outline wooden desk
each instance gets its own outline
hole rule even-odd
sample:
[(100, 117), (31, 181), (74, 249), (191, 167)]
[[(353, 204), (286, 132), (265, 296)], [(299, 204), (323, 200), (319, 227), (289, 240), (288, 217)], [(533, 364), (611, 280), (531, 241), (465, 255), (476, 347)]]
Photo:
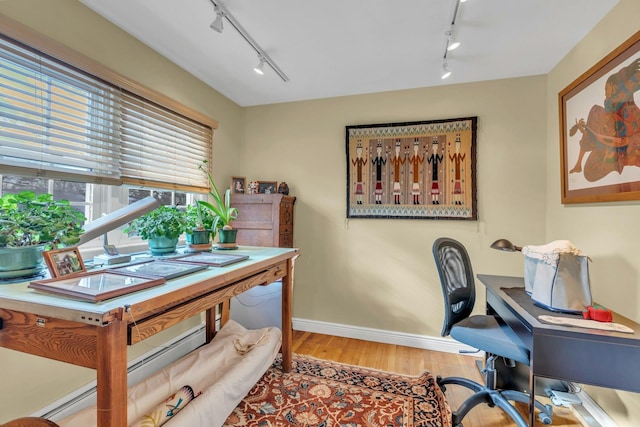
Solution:
[[(560, 314), (538, 307), (524, 292), (524, 280), (520, 277), (477, 275), (478, 279), (486, 286), (488, 312), (498, 315), (512, 328), (529, 349), (531, 354), (529, 387), (532, 398), (531, 409), (535, 392), (535, 377), (538, 376), (585, 384), (636, 392), (640, 392), (640, 372), (637, 368), (640, 357), (640, 324), (614, 312), (614, 321), (625, 325), (634, 330), (634, 334), (611, 332), (593, 329), (559, 326), (540, 322), (536, 316), (543, 314), (556, 316)], [(530, 426), (534, 425), (534, 411), (530, 411)]]
[(292, 306), (294, 263), (299, 254), (298, 249), (278, 248), (241, 247), (236, 253), (249, 255), (249, 260), (223, 267), (215, 267), (168, 281), (162, 285), (94, 304), (42, 294), (27, 288), (27, 282), (0, 286), (0, 318), (3, 322), (0, 332), (0, 346), (97, 370), (97, 389), (98, 427), (127, 427), (127, 383), (127, 345), (138, 342), (199, 313), (206, 312), (206, 338), (209, 342), (215, 334), (216, 306), (221, 305), (222, 325), (229, 319), (229, 299), (257, 285), (265, 285), (282, 278), (282, 345), (283, 369), (288, 372), (292, 362)]

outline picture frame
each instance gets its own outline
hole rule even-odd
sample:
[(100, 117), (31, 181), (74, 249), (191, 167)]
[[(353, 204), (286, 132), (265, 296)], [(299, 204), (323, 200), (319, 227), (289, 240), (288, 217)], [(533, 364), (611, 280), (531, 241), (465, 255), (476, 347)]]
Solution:
[(147, 276), (160, 277), (168, 280), (190, 274), (198, 271), (205, 270), (208, 266), (197, 264), (164, 260), (147, 260), (116, 267), (110, 268), (105, 271)]
[(466, 117), (398, 123), (355, 125), (346, 126), (346, 173), (347, 183), (346, 218), (425, 219), (477, 220), (476, 171), (477, 117)]
[(634, 130), (640, 126), (640, 109), (633, 95), (640, 90), (640, 30), (558, 93), (560, 138), (561, 200), (562, 204), (610, 202), (634, 200), (640, 200), (640, 141)]
[(27, 287), (43, 293), (95, 303), (112, 298), (163, 284), (167, 281), (161, 277), (143, 276), (111, 271), (95, 271), (70, 275), (64, 277), (32, 281)]
[(43, 257), (50, 273), (51, 278), (57, 278), (79, 273), (82, 273), (87, 271), (78, 247), (70, 247), (67, 248), (51, 250), (42, 252)]
[(226, 254), (207, 252), (201, 252), (199, 253), (195, 253), (174, 257), (166, 261), (173, 262), (180, 262), (200, 264), (207, 266), (221, 267), (236, 263), (250, 258), (248, 255), (240, 254)]
[(231, 187), (231, 192), (237, 194), (242, 194), (246, 193), (246, 177), (232, 176), (231, 178), (231, 182), (230, 189)]
[(278, 184), (277, 186), (277, 181), (257, 181), (258, 183), (258, 193), (261, 194), (276, 194), (277, 192)]

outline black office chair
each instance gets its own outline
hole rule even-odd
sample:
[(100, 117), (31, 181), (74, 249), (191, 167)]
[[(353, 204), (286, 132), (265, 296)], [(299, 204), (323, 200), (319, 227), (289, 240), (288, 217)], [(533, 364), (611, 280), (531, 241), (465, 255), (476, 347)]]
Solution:
[[(496, 389), (496, 378), (495, 360), (500, 357), (529, 365), (529, 351), (513, 331), (507, 326), (501, 323), (492, 315), (471, 315), (475, 301), (475, 285), (473, 273), (468, 253), (462, 244), (450, 238), (438, 238), (433, 245), (433, 253), (441, 282), (445, 304), (445, 318), (441, 335), (445, 336), (449, 335), (458, 341), (485, 352), (486, 360), (482, 372), (485, 379), (484, 385), (465, 378), (457, 377), (438, 378), (438, 383), (444, 393), (448, 384), (460, 385), (472, 390), (474, 394), (465, 400), (453, 414), (453, 427), (462, 426), (462, 421), (469, 411), (479, 404), (485, 403), (492, 407), (496, 405), (515, 421), (518, 427), (529, 427), (528, 423), (509, 401), (516, 401), (529, 404), (530, 398), (528, 394), (518, 391)], [(552, 424), (552, 407), (536, 401), (535, 405), (539, 410), (539, 418), (545, 424)]]

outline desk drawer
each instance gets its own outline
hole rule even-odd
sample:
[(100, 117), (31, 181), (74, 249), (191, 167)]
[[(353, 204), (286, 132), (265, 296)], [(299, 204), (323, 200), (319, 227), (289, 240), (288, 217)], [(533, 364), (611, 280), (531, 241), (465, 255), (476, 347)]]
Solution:
[(640, 372), (637, 368), (640, 347), (636, 344), (608, 342), (601, 339), (601, 335), (594, 334), (590, 337), (578, 338), (542, 333), (537, 333), (535, 339), (535, 345), (532, 357), (534, 375), (561, 379), (586, 384), (635, 392), (640, 392)]
[(128, 344), (132, 345), (141, 341), (204, 311), (214, 309), (216, 305), (228, 301), (233, 297), (255, 286), (266, 285), (281, 279), (287, 275), (287, 265), (285, 261), (253, 275), (218, 289), (213, 290), (208, 294), (197, 296), (190, 300), (164, 311), (142, 319), (132, 322), (128, 326)]

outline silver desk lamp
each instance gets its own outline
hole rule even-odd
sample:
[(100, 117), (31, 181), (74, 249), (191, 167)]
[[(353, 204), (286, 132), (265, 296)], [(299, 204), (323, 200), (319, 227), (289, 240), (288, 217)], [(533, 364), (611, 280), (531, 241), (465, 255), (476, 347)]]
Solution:
[(152, 196), (148, 196), (129, 205), (116, 210), (97, 219), (85, 225), (83, 234), (80, 236), (80, 240), (78, 246), (103, 235), (103, 246), (105, 249), (105, 254), (97, 257), (95, 257), (95, 261), (101, 261), (105, 264), (113, 264), (127, 262), (131, 259), (130, 255), (117, 254), (117, 251), (110, 253), (110, 246), (108, 243), (107, 232), (127, 223), (137, 218), (146, 213), (154, 210), (160, 206), (160, 202)]
[(522, 249), (522, 247), (512, 244), (509, 240), (505, 239), (499, 239), (492, 243), (490, 247), (494, 249), (499, 250), (514, 252), (523, 250)]

